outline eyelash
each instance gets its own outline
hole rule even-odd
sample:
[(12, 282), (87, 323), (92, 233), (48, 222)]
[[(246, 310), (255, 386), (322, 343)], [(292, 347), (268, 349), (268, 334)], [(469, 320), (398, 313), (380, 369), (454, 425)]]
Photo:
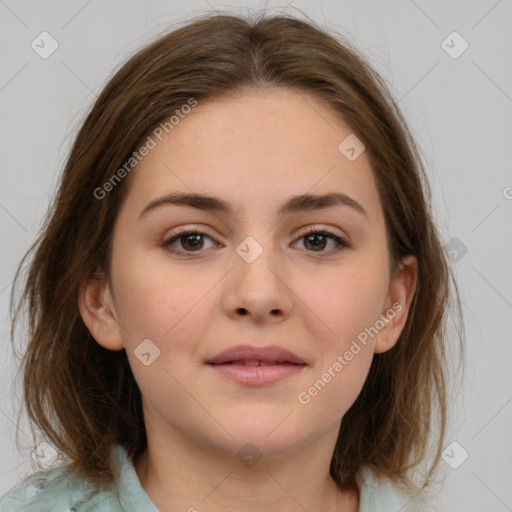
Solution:
[[(341, 250), (351, 248), (351, 244), (345, 239), (337, 235), (328, 229), (324, 228), (320, 229), (312, 225), (307, 231), (300, 236), (297, 240), (299, 240), (315, 234), (325, 236), (334, 240), (337, 244), (335, 248), (328, 251), (320, 251), (319, 254), (329, 255), (337, 253)], [(192, 229), (185, 229), (181, 230), (165, 241), (161, 246), (173, 253), (181, 254), (185, 254), (192, 256), (193, 254), (202, 252), (201, 250), (195, 251), (183, 251), (174, 249), (170, 247), (174, 242), (185, 236), (192, 235), (203, 235), (213, 240), (213, 238), (206, 234), (194, 228)], [(315, 253), (315, 251), (305, 251)]]

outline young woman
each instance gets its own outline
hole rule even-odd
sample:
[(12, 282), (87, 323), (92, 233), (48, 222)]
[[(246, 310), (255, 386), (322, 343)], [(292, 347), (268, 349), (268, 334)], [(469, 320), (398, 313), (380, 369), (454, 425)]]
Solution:
[[(15, 310), (15, 324), (24, 301), (29, 301), (30, 339), (22, 364), (26, 404), (31, 421), (44, 433), (34, 452), (44, 470), (30, 476), (0, 500), (0, 511), (202, 511), (434, 511), (425, 489), (440, 459), (446, 422), (445, 361), (447, 307), (452, 303), (451, 276), (431, 214), (428, 185), (416, 148), (404, 120), (381, 78), (355, 50), (311, 23), (285, 16), (264, 16), (251, 20), (229, 15), (209, 15), (165, 35), (132, 57), (107, 84), (80, 129), (64, 169), (58, 195), (34, 249), (24, 288)], [(415, 483), (410, 470), (428, 460), (425, 477)]]

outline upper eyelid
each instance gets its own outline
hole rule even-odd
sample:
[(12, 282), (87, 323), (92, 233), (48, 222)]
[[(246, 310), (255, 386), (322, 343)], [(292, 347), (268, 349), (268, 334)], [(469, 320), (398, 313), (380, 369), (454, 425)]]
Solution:
[[(326, 236), (332, 240), (337, 244), (337, 248), (353, 248), (353, 242), (344, 234), (336, 233), (333, 227), (327, 227), (317, 224), (313, 224), (305, 227), (301, 228), (294, 238), (294, 243), (307, 236), (314, 233), (320, 233), (325, 232)], [(176, 229), (176, 231), (166, 237), (162, 245), (165, 246), (169, 246), (177, 242), (181, 236), (196, 234), (210, 238), (214, 244), (218, 246), (220, 244), (215, 237), (207, 233), (202, 228), (192, 227), (180, 227)], [(183, 252), (187, 254), (190, 252), (178, 250), (178, 252)], [(322, 251), (327, 254), (332, 251)], [(197, 253), (204, 252), (202, 251), (197, 251)]]
[[(318, 224), (312, 224), (299, 229), (297, 234), (295, 236), (301, 237), (306, 235), (311, 231), (317, 232), (326, 231), (330, 235), (337, 236), (344, 239), (348, 239), (348, 236), (344, 233), (339, 233), (334, 230), (337, 228), (323, 226)], [(191, 234), (196, 234), (205, 235), (213, 239), (216, 237), (208, 233), (204, 228), (200, 228), (192, 226), (190, 227), (180, 227), (170, 234), (165, 237), (168, 240), (178, 236), (178, 235)]]

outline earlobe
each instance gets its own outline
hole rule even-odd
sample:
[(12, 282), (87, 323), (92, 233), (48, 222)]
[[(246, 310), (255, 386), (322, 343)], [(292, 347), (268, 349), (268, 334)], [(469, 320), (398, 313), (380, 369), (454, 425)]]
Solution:
[(93, 276), (89, 278), (81, 283), (78, 294), (78, 304), (82, 319), (92, 335), (97, 342), (106, 349), (116, 351), (124, 348), (123, 342), (120, 333), (119, 324), (115, 312), (109, 286), (104, 277)]
[(385, 325), (382, 330), (378, 334), (374, 350), (375, 353), (383, 353), (395, 346), (405, 325), (413, 298), (416, 291), (417, 279), (417, 269), (418, 265), (416, 256), (411, 255), (402, 259), (399, 264), (398, 269), (390, 285), (388, 293), (384, 305), (384, 310), (382, 314)]

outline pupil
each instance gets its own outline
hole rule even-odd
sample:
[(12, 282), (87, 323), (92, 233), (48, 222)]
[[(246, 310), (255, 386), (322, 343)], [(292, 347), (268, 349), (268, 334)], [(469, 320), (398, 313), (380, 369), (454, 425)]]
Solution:
[[(308, 243), (309, 241), (313, 247), (319, 247), (320, 244), (325, 241), (324, 235), (318, 234), (313, 234), (315, 235), (311, 235), (307, 236)], [(317, 237), (320, 237), (321, 239), (320, 243), (316, 243), (312, 242), (313, 239)], [(323, 247), (324, 246), (320, 247), (323, 248)]]
[(185, 245), (187, 245), (189, 240), (193, 238), (194, 240), (195, 238), (195, 243), (192, 243), (191, 248), (196, 248), (198, 247), (198, 243), (200, 240), (201, 235), (195, 234), (197, 235), (189, 235), (185, 236)]

